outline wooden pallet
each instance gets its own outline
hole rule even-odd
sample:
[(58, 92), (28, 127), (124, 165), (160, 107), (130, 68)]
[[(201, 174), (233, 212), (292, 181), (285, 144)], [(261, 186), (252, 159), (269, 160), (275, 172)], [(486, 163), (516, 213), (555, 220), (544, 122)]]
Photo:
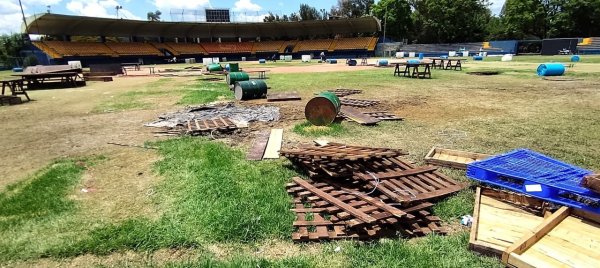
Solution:
[(281, 150), (281, 154), (289, 158), (301, 158), (319, 160), (345, 160), (349, 161), (362, 160), (367, 160), (377, 158), (392, 157), (408, 154), (401, 150), (395, 149), (357, 146), (352, 146), (336, 143), (329, 143), (323, 146), (307, 145), (303, 145), (296, 149)]
[(382, 120), (399, 121), (405, 119), (402, 117), (400, 117), (392, 113), (384, 111), (376, 111), (374, 112), (361, 112), (364, 114), (377, 119)]
[(505, 250), (526, 234), (531, 233), (535, 227), (543, 221), (542, 210), (541, 206), (543, 202), (538, 199), (514, 193), (510, 193), (486, 188), (477, 188), (475, 198), (475, 203), (469, 243), (469, 248), (474, 251), (489, 256), (500, 257)]
[(282, 101), (301, 100), (301, 98), (298, 94), (297, 92), (283, 92), (279, 93), (268, 93), (267, 96), (267, 102)]
[(439, 217), (431, 216), (427, 210), (434, 204), (428, 203), (423, 203), (413, 207), (398, 209), (387, 204), (382, 201), (351, 189), (338, 187), (328, 183), (315, 183), (303, 180), (299, 178), (293, 178), (294, 183), (287, 184), (288, 192), (295, 197), (295, 208), (291, 210), (296, 213), (296, 220), (293, 225), (298, 229), (292, 235), (293, 241), (308, 241), (329, 240), (349, 238), (370, 239), (393, 235), (398, 231), (408, 236), (414, 236), (425, 235), (433, 232), (442, 234), (446, 233), (445, 229), (441, 226)]
[(600, 247), (600, 215), (594, 214), (566, 207), (562, 207), (545, 219), (530, 232), (526, 233), (517, 241), (516, 241), (502, 253), (502, 262), (509, 267), (600, 267), (600, 253), (597, 252)]
[(341, 109), (341, 115), (346, 118), (360, 124), (365, 125), (374, 125), (381, 121), (381, 120), (370, 116), (354, 108), (347, 106), (342, 106)]
[(333, 93), (337, 96), (340, 97), (344, 97), (350, 95), (356, 94), (360, 94), (364, 91), (356, 89), (355, 89), (335, 89), (331, 90), (328, 90), (328, 92), (332, 92)]
[(425, 157), (424, 159), (427, 164), (445, 167), (447, 167), (465, 170), (467, 169), (467, 164), (475, 161), (479, 161), (487, 158), (492, 155), (461, 151), (441, 148), (433, 147)]
[(238, 128), (229, 118), (223, 117), (222, 118), (218, 118), (206, 120), (199, 120), (195, 119), (187, 122), (187, 130), (188, 134), (197, 134), (215, 130), (218, 131), (230, 131)]
[(380, 172), (355, 172), (354, 177), (357, 180), (362, 180), (378, 190), (394, 201), (403, 205), (414, 204), (412, 203), (428, 200), (435, 200), (448, 195), (459, 191), (466, 187), (467, 183), (460, 183), (450, 178), (430, 167), (415, 167), (399, 159), (392, 158), (388, 160), (395, 163), (398, 168)]
[(346, 98), (342, 98), (340, 99), (341, 105), (357, 107), (368, 107), (380, 104), (380, 101), (372, 100), (366, 100), (354, 99)]

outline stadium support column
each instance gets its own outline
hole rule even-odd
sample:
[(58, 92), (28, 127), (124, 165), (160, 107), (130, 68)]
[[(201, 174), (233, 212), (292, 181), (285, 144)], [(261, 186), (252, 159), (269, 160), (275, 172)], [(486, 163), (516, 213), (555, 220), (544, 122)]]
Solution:
[(106, 41), (106, 36), (100, 36), (100, 41), (103, 43), (107, 42)]

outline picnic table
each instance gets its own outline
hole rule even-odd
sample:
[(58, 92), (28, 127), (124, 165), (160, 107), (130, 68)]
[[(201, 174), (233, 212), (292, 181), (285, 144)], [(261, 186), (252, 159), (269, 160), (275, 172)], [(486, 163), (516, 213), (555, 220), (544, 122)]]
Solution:
[(31, 100), (28, 95), (24, 88), (24, 84), (23, 79), (17, 78), (10, 78), (1, 80), (0, 81), (2, 84), (2, 96), (5, 95), (5, 90), (7, 86), (11, 92), (12, 97), (13, 96), (20, 95), (25, 95), (28, 101)]
[(462, 61), (467, 60), (463, 58), (449, 58), (435, 57), (433, 58), (429, 58), (429, 60), (431, 60), (433, 69), (452, 70), (452, 69), (457, 70), (462, 70)]
[(121, 63), (121, 66), (124, 67), (128, 67), (133, 66), (136, 71), (140, 71), (140, 63), (134, 62), (130, 62), (132, 63)]
[(39, 87), (46, 82), (55, 81), (59, 81), (64, 84), (68, 85), (72, 85), (76, 88), (78, 86), (77, 82), (78, 78), (83, 79), (77, 72), (59, 72), (55, 73), (28, 73), (14, 74), (11, 76), (20, 76), (23, 81), (27, 83), (28, 90), (34, 87)]
[(430, 61), (431, 59), (432, 64), (432, 68), (435, 69), (443, 69), (444, 67), (444, 63), (447, 58), (437, 57), (433, 57), (435, 58), (429, 58)]
[[(463, 58), (450, 58), (446, 59), (447, 62), (443, 69), (445, 70), (458, 70), (462, 71), (462, 66), (461, 62), (465, 60), (467, 60)], [(453, 63), (454, 61), (454, 65)]]
[(247, 71), (247, 73), (258, 73), (258, 79), (267, 79), (266, 72), (269, 70), (250, 70), (252, 71)]
[[(405, 77), (414, 78), (431, 78), (431, 67), (433, 63), (425, 62), (415, 63), (403, 62), (395, 63), (394, 76), (401, 76)], [(403, 70), (401, 70), (401, 66), (404, 66)], [(422, 67), (422, 69), (419, 68)]]

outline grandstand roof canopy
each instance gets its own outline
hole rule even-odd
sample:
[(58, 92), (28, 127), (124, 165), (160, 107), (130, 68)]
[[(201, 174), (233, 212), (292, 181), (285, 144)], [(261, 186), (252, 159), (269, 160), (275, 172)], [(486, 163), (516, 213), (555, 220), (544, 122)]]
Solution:
[(233, 37), (252, 38), (259, 36), (276, 38), (285, 37), (297, 37), (302, 36), (364, 33), (380, 31), (381, 25), (375, 17), (368, 17), (333, 20), (324, 20), (289, 22), (251, 23), (221, 23), (169, 22), (159, 22), (91, 17), (50, 14), (39, 14), (28, 18), (25, 32), (29, 34), (55, 35), (123, 37), (128, 36), (151, 37), (180, 37), (205, 38), (218, 37), (229, 38)]

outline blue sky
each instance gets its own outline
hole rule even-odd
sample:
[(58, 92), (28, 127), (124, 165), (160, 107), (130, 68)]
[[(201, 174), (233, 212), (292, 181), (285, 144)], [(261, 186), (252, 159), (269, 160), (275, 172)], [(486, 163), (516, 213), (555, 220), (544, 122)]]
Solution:
[[(27, 16), (37, 13), (45, 13), (49, 6), (52, 13), (101, 17), (116, 17), (116, 6), (124, 7), (119, 11), (119, 17), (131, 19), (146, 19), (146, 13), (150, 11), (161, 10), (163, 20), (194, 20), (198, 18), (193, 15), (175, 16), (170, 16), (171, 10), (201, 10), (205, 8), (229, 8), (234, 12), (233, 19), (239, 21), (261, 21), (264, 14), (270, 11), (276, 14), (287, 14), (297, 11), (301, 3), (305, 3), (320, 9), (329, 10), (338, 0), (301, 0), (297, 1), (285, 0), (22, 0), (26, 15)], [(17, 0), (0, 0), (0, 33), (19, 32), (22, 20)], [(505, 0), (492, 0), (492, 11), (498, 14)]]

